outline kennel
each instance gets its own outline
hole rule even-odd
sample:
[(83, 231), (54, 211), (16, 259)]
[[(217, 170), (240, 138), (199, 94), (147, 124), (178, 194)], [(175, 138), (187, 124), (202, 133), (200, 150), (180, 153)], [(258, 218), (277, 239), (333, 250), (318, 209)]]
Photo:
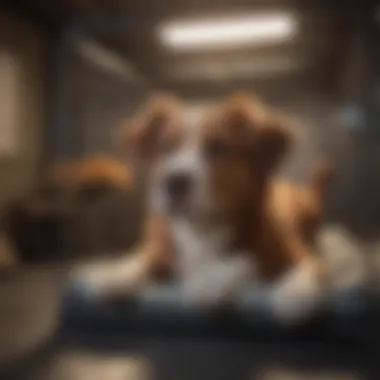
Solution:
[[(63, 302), (62, 328), (60, 338), (72, 345), (92, 345), (95, 349), (136, 350), (149, 358), (157, 369), (158, 378), (166, 379), (199, 377), (211, 379), (249, 378), (267, 378), (275, 367), (303, 373), (306, 378), (318, 375), (324, 378), (344, 373), (349, 377), (355, 374), (364, 378), (375, 378), (379, 368), (375, 358), (376, 349), (380, 332), (378, 328), (379, 299), (363, 288), (348, 288), (331, 295), (323, 314), (304, 326), (291, 330), (283, 328), (271, 320), (265, 301), (265, 295), (247, 290), (236, 303), (235, 308), (208, 314), (197, 313), (181, 309), (174, 285), (142, 293), (133, 303), (108, 307), (97, 304), (83, 288), (76, 288), (74, 284)], [(86, 35), (94, 35), (101, 30), (110, 32), (110, 24), (114, 29), (136, 27), (138, 21), (128, 22), (124, 19), (83, 24), (73, 31), (86, 30)]]
[[(380, 298), (364, 287), (352, 287), (331, 294), (322, 313), (304, 325), (293, 329), (285, 328), (273, 321), (267, 308), (265, 295), (248, 289), (243, 292), (232, 309), (216, 311), (212, 313), (198, 313), (181, 307), (175, 284), (145, 290), (132, 302), (115, 305), (98, 304), (86, 288), (71, 282), (62, 300), (61, 325), (52, 343), (46, 348), (50, 357), (57, 351), (75, 348), (103, 353), (139, 354), (150, 360), (158, 379), (244, 379), (317, 378), (330, 379), (377, 379), (380, 368), (376, 354), (379, 347)], [(149, 89), (127, 63), (113, 58), (94, 41), (117, 32), (125, 33), (146, 21), (119, 16), (75, 21), (68, 26), (60, 41), (53, 126), (51, 138), (52, 150), (56, 158), (79, 157), (93, 152), (110, 150), (110, 130), (105, 131), (102, 125), (116, 125), (119, 118), (134, 109)], [(137, 78), (137, 82), (123, 82), (120, 77)], [(96, 62), (96, 66), (88, 65), (88, 59)], [(94, 112), (107, 107), (107, 112)], [(21, 378), (27, 378), (26, 368)], [(86, 104), (91, 93), (91, 104)], [(368, 14), (372, 26), (373, 17)]]

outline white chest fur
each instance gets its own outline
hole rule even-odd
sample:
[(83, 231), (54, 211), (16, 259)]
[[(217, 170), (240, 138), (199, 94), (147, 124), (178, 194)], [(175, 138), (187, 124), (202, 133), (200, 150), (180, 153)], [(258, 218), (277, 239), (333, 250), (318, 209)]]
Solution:
[(222, 227), (214, 228), (209, 228), (198, 226), (186, 220), (176, 220), (171, 223), (171, 229), (174, 242), (177, 253), (177, 268), (181, 276), (191, 276), (191, 273), (199, 270), (206, 265), (209, 265), (213, 262), (220, 261), (222, 255), (225, 251), (228, 243), (229, 237), (228, 229)]
[(219, 303), (224, 299), (232, 296), (235, 291), (248, 281), (252, 274), (253, 267), (247, 254), (235, 252), (228, 252), (227, 249), (230, 236), (229, 230), (223, 227), (213, 228), (204, 228), (194, 225), (187, 221), (180, 220), (171, 223), (171, 229), (177, 255), (177, 269), (184, 292), (184, 301), (199, 306), (212, 306)]

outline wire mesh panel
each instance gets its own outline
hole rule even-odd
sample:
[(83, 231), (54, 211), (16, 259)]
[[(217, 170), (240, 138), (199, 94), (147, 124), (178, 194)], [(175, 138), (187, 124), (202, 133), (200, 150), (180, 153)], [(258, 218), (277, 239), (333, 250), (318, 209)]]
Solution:
[(21, 201), (17, 201), (10, 207), (7, 228), (21, 256), (26, 259), (53, 257), (59, 252), (65, 256), (75, 253), (116, 252), (127, 247), (136, 239), (140, 225), (138, 221), (142, 208), (141, 200), (137, 195), (142, 193), (135, 188), (134, 174), (132, 168), (126, 161), (126, 153), (118, 142), (116, 137), (122, 121), (131, 116), (146, 95), (148, 86), (125, 56), (107, 47), (100, 42), (100, 38), (87, 38), (84, 34), (77, 31), (73, 33), (69, 30), (63, 36), (60, 54), (58, 58), (56, 107), (53, 111), (52, 135), (52, 153), (51, 162), (46, 163), (47, 169), (37, 187), (37, 191)]
[(121, 119), (130, 116), (144, 97), (146, 90), (146, 85), (139, 78), (126, 58), (119, 55), (95, 41), (78, 37), (78, 40), (74, 42), (72, 59), (73, 59), (71, 79), (71, 95), (72, 118), (76, 149), (76, 153), (80, 156), (92, 155), (102, 153), (115, 154), (115, 134)]

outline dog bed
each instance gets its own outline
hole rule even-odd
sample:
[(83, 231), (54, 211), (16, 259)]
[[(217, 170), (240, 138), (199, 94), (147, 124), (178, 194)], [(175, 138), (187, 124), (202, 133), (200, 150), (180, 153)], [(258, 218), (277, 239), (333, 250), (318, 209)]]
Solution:
[(366, 342), (370, 342), (377, 336), (380, 313), (380, 300), (364, 286), (349, 286), (332, 291), (326, 301), (323, 309), (314, 317), (301, 325), (291, 326), (283, 325), (271, 315), (270, 307), (265, 290), (247, 288), (237, 296), (235, 302), (224, 309), (205, 311), (191, 309), (182, 304), (180, 292), (175, 284), (147, 287), (143, 289), (132, 299), (111, 303), (102, 302), (95, 298), (86, 286), (77, 282), (71, 282), (62, 300), (62, 327), (84, 332), (100, 331), (118, 335), (120, 331), (160, 333), (206, 334), (253, 337), (264, 337), (299, 336), (300, 332), (304, 338), (323, 340), (336, 339), (349, 339)]
[(155, 371), (154, 379), (227, 379), (286, 379), (286, 375), (293, 374), (290, 378), (315, 379), (376, 379), (380, 369), (380, 364), (376, 357), (379, 335), (380, 299), (363, 286), (348, 286), (330, 293), (322, 311), (312, 319), (300, 325), (292, 327), (282, 325), (271, 315), (267, 294), (253, 287), (245, 289), (228, 308), (211, 311), (202, 311), (191, 309), (182, 304), (178, 285), (174, 283), (142, 289), (135, 298), (115, 303), (100, 302), (83, 283), (71, 280), (62, 298), (60, 327), (55, 339), (61, 349), (78, 349), (107, 354), (138, 355), (148, 360)]

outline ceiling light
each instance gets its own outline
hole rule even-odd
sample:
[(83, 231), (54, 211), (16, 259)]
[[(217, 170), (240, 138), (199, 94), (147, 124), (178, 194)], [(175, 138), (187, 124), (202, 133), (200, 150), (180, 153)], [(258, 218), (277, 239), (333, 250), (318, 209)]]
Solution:
[(217, 19), (189, 20), (168, 22), (158, 28), (158, 34), (162, 43), (169, 48), (177, 50), (186, 50), (220, 48), (239, 46), (254, 44), (264, 44), (274, 42), (279, 42), (290, 39), (295, 35), (297, 26), (296, 19), (293, 15), (286, 13), (278, 13), (274, 14), (261, 14), (247, 15), (231, 18)]

